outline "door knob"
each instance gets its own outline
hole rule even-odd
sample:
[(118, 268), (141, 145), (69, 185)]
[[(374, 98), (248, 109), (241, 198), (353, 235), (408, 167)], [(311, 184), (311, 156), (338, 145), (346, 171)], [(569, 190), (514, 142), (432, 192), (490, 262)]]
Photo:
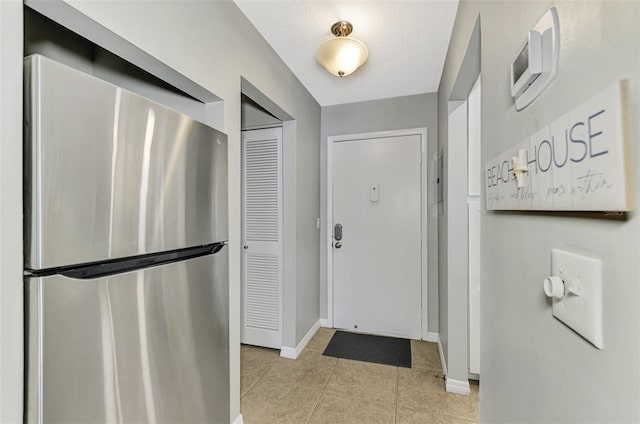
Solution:
[(335, 248), (339, 249), (340, 248), (342, 247), (340, 242), (336, 242), (335, 244)]
[(245, 249), (248, 249), (248, 247), (249, 246), (245, 245), (244, 244), (243, 249), (247, 250)]

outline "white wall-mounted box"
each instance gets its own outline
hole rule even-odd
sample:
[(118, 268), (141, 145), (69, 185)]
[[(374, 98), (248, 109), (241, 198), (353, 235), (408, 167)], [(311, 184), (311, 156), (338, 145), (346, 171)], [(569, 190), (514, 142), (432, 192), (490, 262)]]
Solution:
[(552, 82), (558, 72), (560, 53), (560, 42), (559, 21), (556, 8), (552, 6), (527, 34), (527, 38), (517, 52), (511, 67), (511, 93), (515, 100), (515, 107), (518, 112), (531, 104)]
[(542, 37), (540, 33), (534, 30), (530, 30), (525, 41), (519, 50), (517, 55), (512, 63), (510, 72), (511, 80), (511, 95), (516, 98), (520, 97), (534, 82), (539, 77), (543, 70), (542, 55)]

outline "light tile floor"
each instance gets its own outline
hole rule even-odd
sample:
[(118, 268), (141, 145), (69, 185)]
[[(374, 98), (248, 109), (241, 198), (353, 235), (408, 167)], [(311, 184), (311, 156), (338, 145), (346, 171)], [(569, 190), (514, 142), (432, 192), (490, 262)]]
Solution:
[(245, 345), (241, 348), (241, 412), (246, 424), (286, 423), (297, 424), (313, 424), (328, 423), (361, 424), (473, 423), (478, 421), (479, 384), (472, 384), (472, 396), (449, 394), (445, 390), (437, 344), (411, 340), (412, 369), (328, 357), (321, 355), (335, 330), (321, 328), (296, 361), (279, 357), (279, 351)]

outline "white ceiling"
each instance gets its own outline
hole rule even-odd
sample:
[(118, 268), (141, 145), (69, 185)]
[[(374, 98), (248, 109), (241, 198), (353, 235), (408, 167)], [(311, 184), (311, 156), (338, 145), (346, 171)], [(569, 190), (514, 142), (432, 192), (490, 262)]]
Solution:
[[(233, 0), (318, 102), (322, 106), (354, 102), (437, 91), (459, 0)], [(352, 36), (361, 40), (369, 50), (369, 60), (351, 76), (339, 78), (328, 73), (315, 59), (316, 50), (324, 40), (333, 37), (330, 30), (332, 24), (340, 19), (350, 21), (354, 28)]]

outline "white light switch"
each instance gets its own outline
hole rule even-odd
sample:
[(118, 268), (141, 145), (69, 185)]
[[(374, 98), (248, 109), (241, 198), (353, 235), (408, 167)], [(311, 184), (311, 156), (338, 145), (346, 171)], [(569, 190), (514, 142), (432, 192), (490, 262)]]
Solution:
[[(545, 279), (545, 291), (553, 300), (553, 315), (593, 344), (599, 349), (603, 349), (602, 261), (597, 258), (552, 248), (552, 276)], [(564, 295), (559, 297), (557, 292), (552, 294), (552, 285), (557, 287), (559, 283), (554, 285), (549, 283), (560, 280), (564, 283)]]

